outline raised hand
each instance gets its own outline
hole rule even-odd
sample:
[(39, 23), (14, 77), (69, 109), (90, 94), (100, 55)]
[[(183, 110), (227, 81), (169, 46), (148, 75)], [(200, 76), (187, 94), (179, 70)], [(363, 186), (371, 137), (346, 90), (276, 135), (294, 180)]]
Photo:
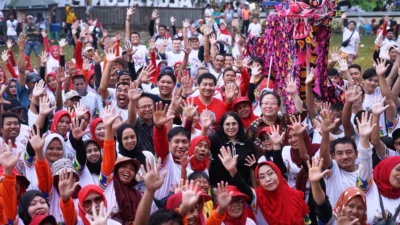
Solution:
[(193, 119), (197, 112), (198, 106), (195, 106), (194, 103), (194, 98), (190, 98), (192, 99), (187, 100), (187, 103), (185, 100), (181, 106), (183, 111), (183, 114), (186, 118)]
[(301, 123), (301, 119), (300, 114), (297, 119), (295, 116), (291, 116), (290, 119), (290, 123), (291, 121), (292, 125), (288, 125), (288, 127), (294, 130), (297, 135), (302, 135), (306, 129), (309, 125), (310, 124), (305, 124), (305, 126), (304, 127)]
[(167, 115), (168, 105), (167, 103), (164, 107), (164, 109), (161, 101), (157, 103), (156, 104), (155, 110), (153, 113), (153, 121), (156, 126), (158, 129), (162, 129), (164, 125), (175, 117), (174, 115)]
[(102, 55), (99, 55), (98, 51), (96, 51), (98, 50), (94, 51), (93, 59), (95, 63), (96, 64), (100, 64), (102, 60)]
[(112, 62), (116, 60), (118, 57), (116, 56), (116, 52), (114, 48), (109, 48), (109, 49), (105, 51), (106, 58), (108, 62)]
[(310, 84), (314, 81), (315, 77), (314, 68), (310, 68), (309, 73), (307, 75), (305, 82), (305, 84)]
[(335, 119), (335, 120), (336, 121), (332, 122), (332, 115), (331, 111), (325, 112), (327, 111), (324, 111), (320, 113), (322, 120), (318, 121), (321, 123), (321, 131), (325, 133), (329, 133), (336, 125), (340, 121), (339, 119)]
[(110, 208), (106, 214), (105, 212), (104, 202), (101, 202), (100, 204), (99, 215), (97, 215), (96, 207), (95, 204), (92, 204), (92, 216), (88, 214), (86, 214), (86, 217), (90, 224), (91, 225), (107, 225), (107, 223), (111, 216), (111, 214), (113, 211), (114, 206)]
[(183, 22), (183, 27), (185, 28), (189, 28), (190, 26), (190, 21), (187, 19), (186, 18)]
[(247, 56), (243, 58), (243, 67), (248, 68), (250, 64), (252, 61), (251, 57)]
[(9, 51), (12, 47), (13, 45), (14, 44), (12, 40), (8, 39), (10, 40), (7, 40), (6, 44)]
[(67, 44), (66, 39), (64, 38), (60, 40), (59, 43), (60, 48), (64, 48)]
[(140, 83), (147, 83), (152, 79), (151, 75), (155, 72), (155, 70), (153, 66), (154, 65), (149, 65), (151, 66), (148, 66), (143, 69), (142, 70), (140, 74), (139, 75), (138, 79)]
[(259, 76), (257, 75), (261, 74), (262, 70), (261, 66), (259, 65), (253, 64), (251, 67), (251, 76)]
[(218, 207), (220, 211), (221, 212), (223, 213), (227, 207), (228, 207), (232, 200), (232, 196), (233, 192), (229, 192), (228, 194), (228, 184), (227, 182), (221, 181), (222, 182), (217, 184), (217, 188), (214, 189), (214, 192), (217, 193)]
[(349, 71), (348, 70), (348, 63), (346, 59), (340, 59), (338, 60), (339, 66), (337, 69), (341, 72)]
[(215, 34), (211, 34), (209, 40), (211, 45), (216, 45), (217, 43), (216, 35)]
[(230, 147), (225, 148), (223, 145), (220, 150), (220, 154), (218, 156), (220, 159), (226, 170), (230, 172), (232, 174), (236, 172), (236, 170), (237, 160), (239, 155), (236, 155), (232, 157), (232, 155)]
[(156, 46), (155, 43), (155, 39), (153, 38), (152, 37), (149, 41), (149, 48), (151, 51), (155, 51)]
[(247, 162), (243, 165), (249, 166), (247, 167), (251, 167), (256, 164), (257, 164), (257, 161), (254, 155), (255, 154), (250, 155), (252, 156), (248, 155), (245, 160)]
[(174, 25), (176, 20), (174, 16), (171, 16), (170, 19), (171, 24)]
[(324, 102), (321, 107), (320, 113), (325, 112), (329, 112), (331, 107), (331, 103), (329, 102)]
[(62, 198), (64, 202), (67, 202), (73, 194), (74, 193), (76, 188), (79, 184), (79, 182), (75, 182), (74, 179), (74, 173), (75, 172), (71, 171), (69, 173), (67, 169), (62, 169), (59, 174), (59, 181), (58, 185), (60, 197)]
[(40, 130), (38, 126), (36, 126), (36, 130), (35, 127), (33, 127), (31, 129), (29, 138), (29, 142), (36, 153), (36, 155), (44, 156), (43, 155), (43, 149), (45, 142), (46, 134), (45, 132), (41, 138), (40, 134)]
[(379, 116), (381, 114), (390, 106), (388, 105), (384, 106), (384, 104), (386, 97), (384, 97), (379, 100), (376, 98), (375, 97), (374, 102), (372, 106), (371, 107), (371, 108), (373, 115)]
[(341, 59), (340, 52), (340, 48), (339, 48), (336, 46), (334, 46), (332, 51), (331, 52), (331, 58), (332, 62), (336, 62), (340, 60)]
[(44, 30), (43, 31), (42, 29), (41, 34), (44, 39), (47, 35), (46, 31)]
[(194, 184), (194, 180), (192, 180), (189, 184), (189, 181), (186, 181), (185, 190), (182, 191), (182, 200), (181, 207), (179, 207), (188, 211), (194, 207), (197, 203), (200, 198), (201, 193), (202, 192), (198, 191), (198, 184)]
[(135, 13), (135, 7), (133, 6), (127, 9), (127, 13), (126, 16), (129, 17)]
[(39, 97), (44, 93), (45, 89), (45, 82), (43, 80), (39, 80), (39, 82), (35, 83), (34, 90), (33, 88), (32, 95), (35, 97)]
[(348, 102), (352, 103), (356, 101), (361, 98), (362, 94), (362, 90), (358, 91), (359, 86), (357, 84), (353, 84), (349, 82), (347, 86), (347, 90), (345, 92), (345, 96), (346, 102)]
[(85, 125), (82, 119), (80, 122), (78, 117), (75, 117), (72, 122), (72, 129), (71, 131), (74, 138), (74, 139), (79, 140), (81, 140), (84, 135), (91, 132), (89, 131), (91, 130), (87, 129), (85, 131)]
[(194, 93), (198, 88), (199, 87), (193, 87), (193, 85), (194, 81), (188, 76), (183, 76), (181, 80), (181, 89), (182, 87), (184, 97), (187, 97)]
[(205, 109), (201, 114), (201, 118), (200, 123), (201, 127), (207, 130), (209, 129), (212, 124), (213, 120), (213, 118), (212, 118), (210, 110)]
[(22, 152), (20, 150), (15, 156), (13, 153), (12, 146), (12, 142), (9, 138), (8, 142), (8, 146), (3, 142), (1, 147), (0, 154), (0, 164), (8, 174), (7, 175), (11, 176), (13, 168), (15, 167), (19, 159)]
[(203, 30), (204, 35), (207, 36), (208, 36), (213, 32), (211, 24), (207, 24), (207, 26), (206, 24)]
[(105, 127), (111, 127), (113, 132), (113, 133), (125, 122), (123, 121), (117, 122), (116, 120), (121, 117), (121, 112), (117, 114), (115, 112), (115, 107), (110, 106), (106, 106), (103, 112), (103, 122)]
[(182, 192), (185, 188), (185, 181), (182, 179), (179, 180), (181, 181), (177, 184), (174, 184), (173, 187), (175, 195), (177, 193), (178, 193)]
[(267, 133), (273, 145), (280, 145), (282, 142), (283, 138), (285, 134), (285, 132), (284, 131), (281, 135), (279, 132), (279, 125), (275, 126), (274, 124), (272, 127), (271, 125), (271, 133)]
[(45, 96), (40, 98), (39, 103), (39, 115), (46, 116), (51, 112), (56, 109), (55, 105), (54, 107), (50, 107), (50, 100), (49, 100), (47, 95)]
[(243, 66), (243, 58), (241, 56), (237, 56), (234, 63), (234, 66), (238, 68), (239, 69), (241, 69)]
[(312, 165), (311, 166), (310, 161), (307, 161), (307, 165), (309, 169), (308, 175), (309, 173), (309, 178), (310, 182), (319, 182), (323, 177), (324, 176), (330, 172), (330, 170), (324, 170), (323, 172), (323, 158), (319, 159), (318, 157), (314, 157), (312, 161)]
[(1, 55), (2, 59), (4, 63), (8, 63), (9, 59), (9, 55), (7, 50), (4, 50)]
[(153, 20), (159, 17), (158, 10), (156, 9), (154, 9), (152, 13), (152, 18)]
[(363, 112), (361, 116), (361, 123), (359, 119), (360, 118), (356, 118), (359, 133), (360, 137), (369, 137), (371, 134), (373, 130), (373, 128), (377, 125), (375, 124), (372, 125), (372, 118), (374, 117), (367, 112)]
[(144, 165), (141, 165), (141, 169), (142, 169), (145, 186), (147, 191), (154, 192), (160, 188), (164, 182), (165, 177), (167, 173), (167, 171), (163, 171), (162, 173), (159, 173), (161, 166), (162, 159), (158, 157), (156, 169), (153, 164), (154, 164), (153, 160), (150, 160), (146, 159), (146, 168), (145, 170)]
[(83, 69), (84, 71), (88, 71), (90, 68), (91, 64), (89, 59), (84, 59), (83, 64)]
[(226, 99), (228, 99), (233, 100), (233, 99), (237, 93), (237, 87), (234, 82), (233, 84), (232, 82), (230, 83), (225, 84), (225, 95)]
[(120, 30), (119, 32), (118, 30), (115, 34), (115, 36), (116, 40), (120, 41), (122, 37)]
[(18, 39), (17, 43), (20, 51), (25, 49), (27, 38), (26, 34), (22, 33), (21, 33)]
[(285, 89), (288, 94), (291, 95), (292, 95), (297, 93), (297, 86), (295, 78), (291, 78), (289, 76), (286, 80), (286, 85)]
[(188, 152), (186, 152), (182, 154), (179, 159), (175, 159), (181, 166), (186, 168), (190, 162), (191, 159), (195, 157), (193, 154), (191, 157), (188, 157)]
[(125, 46), (124, 47), (124, 48), (127, 52), (128, 55), (131, 56), (135, 54), (137, 50), (137, 49), (135, 50), (130, 42), (126, 42)]
[(45, 51), (44, 50), (40, 56), (40, 59), (43, 66), (45, 66), (49, 58), (48, 57), (48, 53)]
[(338, 225), (355, 225), (359, 224), (359, 220), (360, 219), (356, 218), (352, 220), (351, 221), (347, 211), (346, 212), (346, 208), (343, 208), (341, 212), (339, 214), (337, 218), (336, 223)]
[(139, 99), (143, 92), (141, 89), (140, 91), (138, 85), (137, 81), (133, 81), (135, 82), (131, 82), (129, 91), (128, 92), (128, 96), (130, 101), (136, 102)]
[(8, 86), (9, 85), (3, 85), (3, 83), (5, 83), (0, 81), (0, 106), (4, 105), (5, 104), (12, 104), (9, 101), (5, 100), (4, 99), (4, 93), (6, 90)]
[(375, 69), (378, 76), (384, 76), (387, 70), (390, 65), (391, 64), (387, 64), (385, 67), (386, 61), (387, 60), (378, 58), (377, 60), (377, 64)]
[(58, 83), (62, 83), (66, 81), (66, 80), (69, 76), (70, 75), (65, 75), (65, 71), (64, 67), (60, 67), (62, 66), (58, 67), (57, 70), (56, 79)]

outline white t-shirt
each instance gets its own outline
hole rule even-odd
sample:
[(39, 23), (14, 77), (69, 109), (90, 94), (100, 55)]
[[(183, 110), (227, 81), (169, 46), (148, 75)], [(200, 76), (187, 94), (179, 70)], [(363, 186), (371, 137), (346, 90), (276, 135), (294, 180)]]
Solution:
[(356, 187), (356, 181), (358, 174), (358, 168), (356, 171), (352, 172), (347, 172), (339, 168), (338, 163), (334, 160), (332, 160), (332, 168), (330, 168), (331, 172), (331, 173), (330, 177), (323, 178), (325, 179), (326, 187), (326, 193), (329, 198), (330, 203), (333, 208), (336, 204), (337, 200), (344, 190), (350, 187)]
[(356, 54), (356, 44), (360, 42), (360, 36), (358, 31), (354, 31), (354, 34), (352, 36), (350, 35), (353, 33), (353, 32), (346, 28), (344, 28), (343, 35), (343, 40), (341, 41), (346, 41), (351, 36), (350, 42), (349, 43), (346, 47), (341, 47), (341, 51), (346, 53), (349, 54)]
[[(390, 60), (389, 53), (389, 49), (396, 44), (396, 42), (393, 38), (393, 40), (390, 40), (384, 37), (381, 44), (382, 44), (380, 48), (379, 56), (380, 58)], [(382, 36), (382, 32), (380, 32), (377, 37), (375, 41), (375, 44), (377, 44), (379, 40)]]
[(257, 23), (257, 24), (254, 23), (250, 23), (249, 26), (248, 31), (249, 31), (251, 35), (256, 36), (260, 36), (260, 35), (262, 31), (262, 29), (261, 24)]
[(165, 52), (165, 53), (168, 64), (168, 66), (172, 67), (174, 66), (176, 62), (183, 62), (184, 56), (185, 53), (182, 51), (178, 52), (180, 53), (175, 53), (172, 51), (169, 51)]
[(133, 60), (135, 65), (135, 70), (138, 71), (139, 69), (147, 64), (146, 61), (146, 57), (148, 54), (149, 53), (147, 47), (143, 45), (139, 45), (137, 46), (133, 46), (133, 49), (137, 51), (135, 53), (132, 57)]
[[(379, 195), (379, 191), (374, 181), (366, 194), (367, 210), (367, 223), (370, 224), (377, 224), (380, 219), (381, 221), (382, 217), (382, 211), (380, 206)], [(400, 198), (395, 199), (391, 199), (381, 195), (384, 208), (386, 212), (390, 212), (391, 215), (393, 215), (400, 204)], [(400, 224), (400, 217), (399, 215), (396, 219), (396, 224)]]
[(85, 106), (88, 111), (89, 109), (92, 117), (95, 113), (96, 109), (97, 109), (100, 111), (102, 111), (103, 107), (100, 106), (102, 106), (101, 101), (99, 104), (99, 100), (95, 93), (88, 92), (86, 95), (87, 96), (81, 96), (81, 103)]
[(20, 134), (18, 135), (16, 139), (16, 143), (19, 143), (24, 146), (27, 146), (28, 142), (28, 140), (30, 133), (30, 129), (31, 131), (30, 127), (24, 124), (21, 124), (20, 130)]
[[(377, 87), (374, 91), (374, 93), (370, 94), (365, 93), (364, 102), (363, 100), (362, 108), (367, 111), (371, 109), (372, 105), (374, 104), (374, 100), (380, 100), (384, 97), (383, 96), (381, 92), (380, 87)], [(380, 116), (379, 123), (381, 136), (383, 136), (387, 134), (386, 127), (386, 122), (384, 113), (383, 112)]]
[(205, 17), (209, 17), (213, 15), (212, 14), (214, 11), (214, 9), (210, 8), (206, 8), (204, 14)]
[(224, 85), (223, 76), (224, 69), (221, 70), (221, 72), (216, 72), (213, 67), (211, 63), (208, 64), (209, 72), (212, 74), (216, 77), (217, 81), (217, 87), (220, 87)]
[(14, 19), (12, 22), (9, 20), (8, 19), (6, 23), (7, 25), (7, 36), (16, 36), (17, 34), (16, 29), (18, 25), (18, 21)]

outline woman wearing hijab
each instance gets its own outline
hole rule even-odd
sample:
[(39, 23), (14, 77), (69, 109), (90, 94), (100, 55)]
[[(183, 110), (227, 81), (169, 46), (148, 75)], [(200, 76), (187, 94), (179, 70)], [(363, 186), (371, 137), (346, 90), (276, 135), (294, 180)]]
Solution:
[(68, 112), (64, 110), (60, 110), (55, 113), (54, 116), (50, 129), (51, 134), (52, 133), (56, 133), (62, 136), (64, 140), (64, 147), (65, 155), (66, 153), (68, 159), (73, 160), (75, 156), (76, 153), (72, 146), (72, 145), (67, 135), (70, 130), (70, 125), (72, 120), (71, 116)]
[(50, 207), (45, 197), (40, 191), (35, 190), (32, 190), (28, 191), (22, 196), (18, 206), (18, 214), (23, 223), (21, 224), (30, 224), (32, 220), (32, 218), (36, 216), (37, 215), (49, 215), (49, 207)]
[[(100, 205), (102, 201), (104, 203), (104, 207), (107, 208), (107, 201), (102, 189), (96, 185), (88, 185), (86, 186), (80, 190), (78, 197), (79, 201), (78, 206), (79, 210), (78, 211), (79, 218), (78, 220), (78, 224), (89, 225), (91, 224), (86, 217), (88, 214), (91, 218), (93, 217), (92, 206), (94, 203), (96, 208), (96, 209), (100, 209)], [(116, 221), (111, 219), (107, 219), (107, 225), (116, 225), (121, 224)], [(99, 215), (99, 211), (97, 211), (97, 215)]]
[(154, 158), (153, 154), (150, 152), (143, 149), (140, 144), (139, 139), (137, 139), (137, 136), (133, 126), (129, 124), (123, 124), (122, 126), (118, 128), (116, 134), (117, 132), (118, 151), (119, 155), (130, 158), (138, 160), (140, 164), (145, 165), (146, 161), (146, 158), (151, 157), (149, 158)]
[(250, 124), (258, 118), (258, 116), (254, 115), (251, 101), (247, 98), (249, 97), (239, 97), (235, 99), (233, 103), (233, 108), (236, 114), (237, 113), (238, 114), (242, 121), (245, 128), (246, 130), (250, 125)]
[(5, 98), (8, 99), (18, 99), (17, 92), (17, 81), (13, 79), (11, 79), (6, 82), (7, 87), (5, 93), (6, 94)]
[[(350, 222), (359, 221), (355, 224), (363, 225), (367, 225), (367, 208), (366, 197), (364, 192), (358, 188), (354, 187), (350, 187), (345, 190), (340, 196), (337, 202), (333, 211), (334, 212), (334, 216), (337, 221), (337, 225), (343, 225), (338, 221), (343, 220)], [(340, 218), (342, 217), (348, 217), (346, 218)]]
[(199, 136), (191, 140), (189, 151), (189, 157), (192, 157), (189, 164), (189, 168), (194, 171), (200, 171), (204, 172), (208, 175), (208, 168), (210, 160), (209, 158), (210, 146), (210, 142), (207, 136)]
[(226, 149), (223, 147), (219, 156), (225, 168), (229, 173), (233, 180), (232, 184), (238, 187), (241, 192), (253, 199), (252, 205), (255, 205), (256, 224), (287, 225), (303, 225), (311, 223), (308, 216), (309, 209), (308, 206), (304, 200), (304, 193), (289, 187), (282, 175), (279, 168), (272, 162), (261, 162), (257, 167), (255, 171), (258, 187), (253, 190), (243, 182), (240, 181), (243, 179), (236, 168), (237, 156), (232, 157), (230, 148)]
[(46, 82), (46, 88), (47, 96), (49, 97), (50, 101), (51, 102), (55, 102), (56, 90), (57, 86), (56, 73), (54, 72), (49, 72), (45, 78)]
[(97, 143), (97, 145), (99, 145), (102, 150), (104, 146), (105, 127), (104, 126), (103, 119), (101, 118), (96, 118), (90, 122), (90, 129), (91, 139)]
[[(359, 175), (357, 179), (357, 186), (366, 192), (367, 208), (367, 217), (368, 215), (367, 223), (372, 224), (385, 224), (385, 220), (387, 223), (391, 220), (396, 224), (400, 223), (399, 210), (400, 212), (400, 156), (391, 156), (383, 160), (372, 170), (372, 148), (364, 149), (359, 149), (359, 156), (360, 162), (359, 171)], [(394, 218), (388, 218), (389, 213)]]
[(231, 35), (225, 22), (221, 22), (219, 29), (219, 31), (217, 35), (217, 40), (224, 45), (224, 51), (227, 52), (228, 52), (229, 47), (232, 46), (232, 35)]

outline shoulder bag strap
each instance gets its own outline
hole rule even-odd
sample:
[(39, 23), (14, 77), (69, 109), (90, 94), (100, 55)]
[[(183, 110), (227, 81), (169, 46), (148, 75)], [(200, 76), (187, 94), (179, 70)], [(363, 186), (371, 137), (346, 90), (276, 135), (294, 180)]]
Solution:
[(386, 220), (386, 215), (385, 210), (383, 204), (381, 195), (379, 193), (379, 200), (382, 213), (382, 219)]

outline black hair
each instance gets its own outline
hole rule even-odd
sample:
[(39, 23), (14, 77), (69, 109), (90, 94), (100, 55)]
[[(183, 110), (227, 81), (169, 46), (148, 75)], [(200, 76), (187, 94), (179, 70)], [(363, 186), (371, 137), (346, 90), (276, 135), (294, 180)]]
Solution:
[(314, 91), (312, 91), (314, 98), (318, 99), (316, 100), (324, 101), (324, 97), (320, 95)]
[(131, 32), (129, 37), (133, 36), (131, 35), (133, 34), (137, 34), (139, 37), (140, 39), (140, 35), (139, 32), (134, 31), (132, 32)]
[(335, 148), (337, 144), (351, 144), (355, 152), (357, 152), (357, 148), (356, 144), (352, 138), (350, 137), (343, 137), (339, 138), (335, 140), (330, 143), (330, 153), (333, 155), (335, 152)]
[(353, 23), (355, 27), (357, 25), (355, 21), (351, 20), (353, 21), (349, 21), (348, 24)]
[(216, 133), (221, 137), (226, 137), (226, 135), (223, 128), (223, 125), (225, 121), (228, 117), (233, 117), (237, 122), (239, 127), (238, 128), (238, 132), (236, 136), (236, 139), (240, 141), (245, 141), (248, 139), (245, 133), (245, 129), (242, 121), (240, 117), (235, 113), (231, 111), (226, 113), (220, 118), (219, 124), (216, 130)]
[(126, 85), (130, 86), (130, 84), (126, 82), (119, 82), (116, 87), (117, 90), (118, 88), (118, 87), (122, 85)]
[(151, 214), (149, 221), (149, 225), (161, 225), (167, 222), (172, 222), (172, 224), (176, 223), (179, 225), (183, 225), (183, 217), (175, 211), (163, 209), (160, 209)]
[(182, 40), (178, 38), (174, 38), (173, 37), (172, 42), (177, 40), (180, 41)]
[(6, 112), (8, 111), (4, 112), (1, 116), (1, 126), (3, 129), (4, 123), (5, 118), (16, 118), (20, 124), (21, 122), (21, 121), (17, 114), (12, 112)]
[(167, 30), (167, 26), (165, 25), (159, 25), (158, 28), (163, 28)]
[(256, 57), (252, 59), (252, 63), (256, 63), (255, 62), (260, 64), (261, 66), (261, 70), (263, 67), (264, 63), (263, 59)]
[(339, 74), (338, 70), (337, 70), (334, 68), (329, 68), (327, 72), (328, 76), (339, 76)]
[(263, 93), (260, 97), (260, 106), (261, 106), (263, 98), (268, 95), (273, 95), (277, 100), (278, 106), (282, 105), (281, 104), (281, 99), (279, 95), (277, 93), (269, 91), (267, 91)]
[(367, 68), (369, 69), (365, 70), (362, 76), (363, 79), (366, 80), (371, 78), (375, 76), (377, 76), (377, 74), (375, 68)]
[(213, 74), (209, 73), (204, 73), (202, 74), (198, 77), (197, 84), (200, 85), (203, 79), (212, 79), (214, 84), (216, 85), (217, 84), (217, 80), (215, 76)]
[(168, 139), (169, 143), (172, 139), (172, 138), (178, 135), (185, 135), (190, 143), (190, 134), (183, 128), (185, 127), (175, 127), (171, 129), (168, 133)]
[(158, 76), (157, 81), (158, 81), (163, 77), (165, 76), (169, 76), (172, 80), (174, 84), (176, 84), (176, 80), (177, 81), (175, 76), (172, 74), (165, 72), (163, 73), (162, 73)]
[(188, 177), (188, 179), (189, 181), (194, 180), (199, 178), (203, 178), (207, 180), (210, 185), (210, 183), (209, 176), (203, 171), (193, 171), (193, 173), (191, 173)]
[(343, 103), (339, 102), (332, 104), (330, 110), (333, 111), (342, 111), (344, 106), (343, 107)]
[(79, 79), (83, 79), (86, 84), (86, 79), (84, 75), (78, 74), (80, 75), (75, 75), (72, 77), (72, 81), (74, 84), (74, 81)]
[(361, 66), (357, 64), (352, 64), (348, 66), (348, 68), (349, 70), (353, 68), (355, 68), (359, 70), (361, 73)]
[(366, 112), (368, 113), (369, 112), (365, 110), (361, 110), (359, 111), (355, 114), (355, 115), (353, 119), (353, 124), (356, 125), (357, 129), (358, 128), (357, 117), (361, 122), (362, 117), (361, 119), (362, 114)]
[(214, 60), (217, 56), (221, 56), (225, 58), (225, 54), (221, 54), (220, 52), (216, 54), (214, 58)]
[(138, 99), (138, 100), (142, 98), (150, 98), (153, 102), (154, 104), (154, 100), (151, 94), (143, 92), (139, 98)]
[(235, 70), (231, 68), (226, 68), (228, 69), (225, 69), (223, 73), (223, 78), (225, 76), (226, 72), (233, 71), (236, 76), (236, 71)]
[(224, 58), (225, 56), (225, 58), (228, 57), (232, 57), (234, 59), (233, 55), (231, 54), (225, 54)]

